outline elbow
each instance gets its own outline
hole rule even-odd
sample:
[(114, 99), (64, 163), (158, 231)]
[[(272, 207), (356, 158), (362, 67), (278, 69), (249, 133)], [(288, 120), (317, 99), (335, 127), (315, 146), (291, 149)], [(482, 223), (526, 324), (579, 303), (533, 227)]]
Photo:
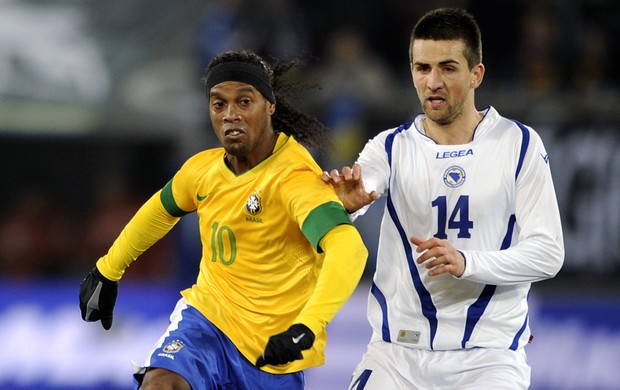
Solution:
[(353, 251), (350, 257), (351, 264), (350, 267), (351, 271), (351, 275), (356, 282), (356, 285), (360, 281), (366, 266), (369, 253), (367, 248), (362, 239), (359, 235), (359, 241), (352, 247)]
[(360, 241), (355, 245), (353, 254), (351, 257), (351, 261), (355, 263), (350, 267), (354, 270), (355, 278), (359, 281), (363, 273), (366, 266), (369, 253), (367, 248), (363, 242), (360, 236)]
[(360, 241), (357, 246), (357, 251), (359, 260), (364, 267), (366, 263), (368, 258), (369, 254), (368, 250), (360, 236)]
[(564, 246), (562, 240), (558, 240), (553, 247), (552, 245), (553, 250), (549, 252), (550, 266), (546, 273), (547, 278), (553, 278), (558, 274), (562, 267), (564, 262), (565, 254)]

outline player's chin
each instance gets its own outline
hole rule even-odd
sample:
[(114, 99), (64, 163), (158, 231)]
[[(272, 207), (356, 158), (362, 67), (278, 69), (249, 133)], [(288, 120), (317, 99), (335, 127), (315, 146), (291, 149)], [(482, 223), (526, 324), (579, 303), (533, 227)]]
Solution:
[(248, 151), (248, 148), (246, 144), (238, 142), (226, 142), (223, 146), (227, 154), (233, 156), (237, 157), (241, 157), (247, 155)]

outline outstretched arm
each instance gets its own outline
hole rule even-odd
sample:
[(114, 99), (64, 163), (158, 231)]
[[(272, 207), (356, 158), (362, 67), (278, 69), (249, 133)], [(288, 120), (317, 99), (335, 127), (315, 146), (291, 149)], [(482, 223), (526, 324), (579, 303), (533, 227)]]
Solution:
[(101, 321), (103, 327), (107, 330), (111, 328), (113, 319), (113, 311), (118, 291), (118, 283), (127, 267), (141, 254), (149, 248), (172, 229), (179, 219), (170, 215), (165, 209), (160, 199), (160, 191), (149, 199), (138, 211), (132, 219), (126, 226), (111, 247), (107, 254), (99, 259), (94, 267), (80, 284), (80, 307), (83, 320), (90, 322)]
[(346, 166), (342, 168), (342, 173), (339, 173), (337, 169), (334, 169), (330, 172), (323, 172), (322, 179), (324, 182), (333, 186), (340, 200), (348, 212), (352, 213), (371, 203), (380, 197), (376, 191), (367, 192), (362, 179), (362, 169), (360, 163), (354, 163), (352, 167)]
[(120, 280), (126, 269), (134, 261), (144, 252), (167, 234), (175, 225), (180, 219), (169, 214), (164, 207), (161, 200), (161, 190), (150, 198), (137, 212), (134, 216), (124, 228), (107, 253), (97, 261), (96, 265), (103, 276), (110, 280), (115, 281)]

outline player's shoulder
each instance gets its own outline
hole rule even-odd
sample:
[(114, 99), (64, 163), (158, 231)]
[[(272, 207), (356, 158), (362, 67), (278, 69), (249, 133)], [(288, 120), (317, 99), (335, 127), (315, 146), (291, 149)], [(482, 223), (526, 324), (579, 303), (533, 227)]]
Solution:
[(225, 151), (223, 147), (214, 147), (216, 148), (211, 148), (200, 151), (196, 153), (188, 158), (188, 161), (193, 160), (197, 160), (213, 158), (215, 156), (221, 156), (223, 155)]
[(516, 119), (505, 117), (498, 114), (496, 110), (490, 107), (482, 123), (486, 122), (488, 134), (483, 136), (477, 132), (477, 136), (481, 135), (481, 142), (493, 142), (498, 148), (501, 145), (516, 151), (521, 158), (530, 155), (546, 154), (544, 144), (540, 135), (534, 128)]
[(270, 164), (271, 169), (279, 170), (283, 172), (287, 172), (303, 170), (314, 171), (320, 171), (319, 166), (309, 149), (300, 143), (292, 136), (288, 136), (286, 143), (272, 155), (273, 158)]
[(396, 126), (385, 129), (381, 131), (374, 136), (371, 141), (375, 143), (379, 143), (383, 144), (387, 143), (398, 142), (398, 140), (405, 138), (410, 138), (418, 132), (416, 125), (416, 121), (412, 121), (410, 122), (406, 122)]
[(493, 133), (496, 133), (503, 138), (507, 138), (511, 137), (517, 140), (521, 140), (525, 138), (529, 139), (533, 137), (538, 139), (538, 134), (533, 127), (522, 122), (516, 119), (502, 116), (494, 107), (490, 106), (482, 111), (484, 117), (481, 123), (480, 129), (478, 129), (483, 131), (477, 131), (478, 135), (486, 130)]
[(206, 149), (196, 153), (188, 158), (185, 163), (187, 165), (198, 164), (212, 161), (218, 158), (223, 158), (225, 154), (225, 151), (223, 147), (219, 147), (217, 148)]
[(196, 171), (202, 171), (211, 167), (219, 160), (223, 160), (225, 153), (224, 148), (216, 148), (208, 149), (201, 151), (189, 157), (183, 164), (180, 169), (180, 171), (185, 172), (189, 174)]

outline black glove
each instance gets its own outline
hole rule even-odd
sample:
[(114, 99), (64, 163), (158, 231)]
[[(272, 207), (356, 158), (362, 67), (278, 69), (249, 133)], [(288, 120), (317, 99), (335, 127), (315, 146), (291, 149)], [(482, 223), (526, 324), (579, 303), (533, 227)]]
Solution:
[(100, 320), (104, 329), (108, 330), (111, 328), (113, 320), (113, 311), (117, 296), (118, 290), (118, 282), (112, 281), (103, 276), (95, 266), (83, 280), (80, 285), (80, 307), (82, 319), (88, 322), (92, 322)]
[(256, 363), (256, 367), (261, 367), (267, 364), (274, 365), (279, 365), (288, 363), (295, 360), (299, 360), (303, 358), (302, 351), (311, 348), (315, 339), (315, 335), (308, 327), (303, 324), (293, 324), (287, 331), (271, 336), (268, 341), (262, 355), (258, 359)]

